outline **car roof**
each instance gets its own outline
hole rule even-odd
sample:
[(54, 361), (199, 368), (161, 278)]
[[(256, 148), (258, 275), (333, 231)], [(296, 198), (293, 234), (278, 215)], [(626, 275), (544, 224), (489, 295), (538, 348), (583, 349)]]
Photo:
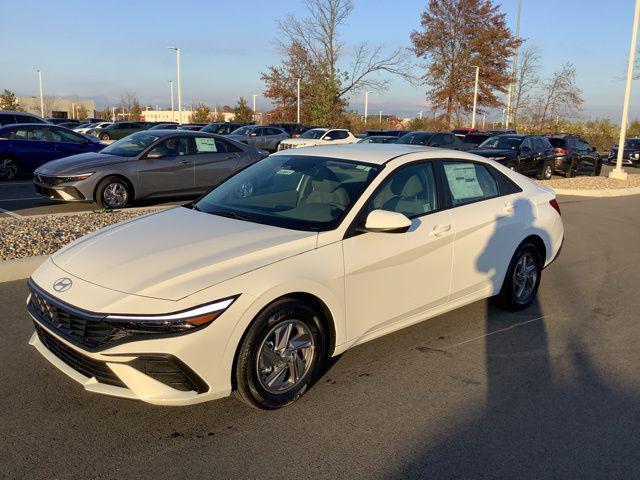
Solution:
[(0, 126), (1, 129), (12, 127), (52, 127), (65, 128), (58, 125), (56, 125), (39, 122), (35, 122), (31, 123), (19, 123), (7, 124)]
[(213, 136), (218, 137), (220, 136), (211, 133), (189, 130), (159, 129), (154, 130), (143, 130), (140, 132), (135, 133), (137, 134), (142, 133), (149, 132), (153, 135), (161, 137), (170, 136)]
[(297, 155), (325, 157), (345, 160), (349, 160), (381, 165), (398, 157), (414, 154), (420, 154), (420, 159), (441, 158), (459, 158), (484, 161), (487, 159), (464, 152), (433, 147), (399, 144), (357, 144), (330, 145), (319, 147), (303, 147), (293, 150), (282, 150), (271, 155)]

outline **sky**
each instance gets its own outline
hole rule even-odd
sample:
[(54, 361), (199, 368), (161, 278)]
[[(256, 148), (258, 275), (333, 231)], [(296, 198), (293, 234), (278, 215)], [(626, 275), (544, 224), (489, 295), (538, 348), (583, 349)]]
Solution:
[[(21, 96), (38, 95), (37, 68), (42, 69), (45, 95), (94, 98), (99, 106), (117, 102), (122, 93), (133, 93), (145, 104), (167, 106), (170, 100), (168, 80), (175, 79), (175, 54), (165, 47), (181, 47), (183, 106), (202, 101), (211, 105), (233, 104), (240, 95), (250, 100), (257, 93), (257, 109), (269, 108), (269, 101), (261, 97), (264, 87), (259, 75), (269, 65), (278, 64), (280, 56), (276, 44), (277, 22), (288, 14), (305, 15), (302, 0), (245, 0), (241, 2), (177, 0), (110, 0), (105, 2), (32, 0), (0, 0), (2, 19), (0, 33), (0, 89), (8, 88)], [(576, 66), (578, 86), (583, 90), (584, 103), (581, 115), (586, 118), (608, 116), (619, 123), (634, 8), (634, 0), (522, 0), (521, 35), (528, 45), (539, 47), (542, 55), (542, 76), (547, 76), (568, 60)], [(371, 0), (355, 0), (355, 9), (340, 32), (347, 51), (350, 45), (366, 42), (391, 49), (410, 46), (409, 33), (419, 27), (420, 15), (426, 6), (427, 0), (398, 0), (390, 3)], [(415, 116), (419, 110), (430, 110), (425, 98), (425, 87), (415, 87), (395, 78), (387, 91), (369, 94), (369, 112)], [(515, 31), (517, 0), (498, 0), (507, 16), (508, 25)], [(640, 117), (640, 93), (633, 90), (629, 118)], [(364, 95), (360, 93), (350, 99), (350, 108), (363, 111)], [(634, 82), (633, 89), (638, 90), (638, 82)]]

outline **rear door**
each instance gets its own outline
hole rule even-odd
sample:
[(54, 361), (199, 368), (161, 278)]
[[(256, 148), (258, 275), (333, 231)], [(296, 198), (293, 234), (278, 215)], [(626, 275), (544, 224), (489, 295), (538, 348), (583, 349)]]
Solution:
[(138, 175), (140, 182), (140, 197), (152, 196), (189, 194), (195, 192), (194, 179), (194, 162), (195, 156), (191, 149), (191, 138), (186, 136), (175, 136), (162, 140), (142, 157), (138, 161)]
[(192, 148), (194, 152), (195, 188), (201, 191), (205, 191), (211, 188), (230, 176), (238, 167), (240, 149), (234, 145), (222, 139), (202, 136), (192, 138), (193, 143)]

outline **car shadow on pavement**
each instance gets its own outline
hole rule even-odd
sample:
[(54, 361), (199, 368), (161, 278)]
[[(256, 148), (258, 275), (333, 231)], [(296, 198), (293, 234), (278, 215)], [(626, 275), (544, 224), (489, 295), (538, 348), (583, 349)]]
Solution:
[[(418, 479), (455, 478), (640, 478), (640, 434), (640, 398), (624, 391), (610, 379), (603, 376), (583, 339), (584, 330), (572, 329), (562, 341), (556, 339), (552, 355), (547, 328), (549, 321), (559, 319), (557, 315), (546, 316), (539, 297), (523, 312), (506, 312), (486, 301), (485, 334), (474, 340), (484, 343), (486, 383), (485, 406), (476, 417), (453, 426), (438, 443), (421, 446), (411, 460), (389, 474), (387, 478)], [(588, 311), (586, 300), (584, 305), (564, 305), (554, 308), (575, 317)], [(487, 253), (492, 246), (493, 236), (477, 262), (479, 271), (491, 271)], [(531, 206), (526, 201), (517, 203), (517, 208), (524, 209), (527, 221), (533, 222)], [(572, 279), (571, 270), (561, 272), (563, 280)], [(478, 404), (468, 404), (469, 412), (476, 411)], [(460, 344), (450, 347), (450, 352), (466, 346)], [(588, 321), (583, 321), (578, 324), (588, 330)]]

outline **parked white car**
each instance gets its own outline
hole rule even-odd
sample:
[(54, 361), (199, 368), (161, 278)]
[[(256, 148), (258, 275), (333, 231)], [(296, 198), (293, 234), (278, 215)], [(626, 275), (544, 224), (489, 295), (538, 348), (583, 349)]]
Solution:
[(324, 145), (349, 144), (355, 143), (359, 140), (349, 130), (343, 129), (315, 128), (305, 131), (300, 137), (283, 140), (278, 147), (278, 151), (294, 148), (314, 146)]
[(74, 128), (73, 130), (78, 133), (87, 134), (88, 131), (94, 129), (101, 129), (111, 124), (113, 122), (99, 122), (97, 123), (89, 124), (89, 125), (79, 128)]
[(565, 232), (554, 192), (491, 160), (459, 151), (404, 145), (333, 145), (279, 152), (240, 171), (194, 203), (138, 217), (78, 239), (50, 257), (31, 275), (28, 307), (37, 329), (29, 341), (45, 358), (89, 391), (165, 405), (186, 405), (227, 396), (234, 390), (250, 405), (268, 409), (281, 407), (298, 399), (321, 373), (325, 360), (352, 347), (486, 297), (497, 296), (504, 307), (518, 311), (535, 300), (543, 269), (559, 254)]

